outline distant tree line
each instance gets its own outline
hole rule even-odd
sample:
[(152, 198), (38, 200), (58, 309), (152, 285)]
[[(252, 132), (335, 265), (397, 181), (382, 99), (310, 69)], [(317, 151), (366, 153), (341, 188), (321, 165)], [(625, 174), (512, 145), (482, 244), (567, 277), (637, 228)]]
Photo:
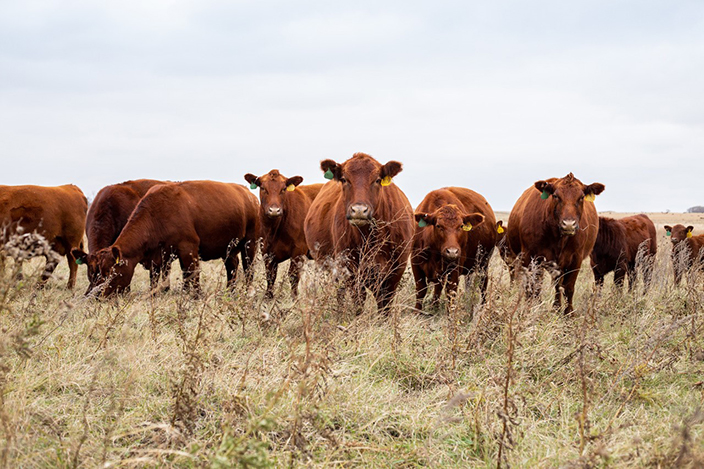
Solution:
[(694, 206), (687, 209), (687, 213), (704, 213), (704, 206)]

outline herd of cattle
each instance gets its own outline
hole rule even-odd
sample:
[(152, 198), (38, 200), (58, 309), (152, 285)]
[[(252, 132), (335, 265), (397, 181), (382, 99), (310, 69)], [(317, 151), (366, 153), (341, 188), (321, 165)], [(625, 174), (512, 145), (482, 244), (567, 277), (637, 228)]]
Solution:
[[(252, 263), (261, 240), (266, 272), (267, 294), (271, 298), (279, 264), (290, 259), (289, 274), (293, 295), (297, 294), (300, 268), (309, 257), (325, 265), (331, 259), (343, 262), (348, 272), (349, 290), (360, 301), (368, 287), (382, 311), (388, 306), (410, 260), (416, 287), (416, 308), (421, 309), (430, 283), (434, 284), (435, 302), (445, 287), (448, 294), (456, 291), (460, 275), (479, 273), (482, 299), (487, 291), (487, 267), (495, 246), (508, 265), (512, 279), (534, 267), (551, 269), (556, 278), (555, 304), (559, 307), (564, 293), (567, 313), (573, 310), (574, 287), (582, 261), (589, 255), (596, 282), (601, 284), (607, 272), (615, 271), (615, 282), (622, 285), (627, 274), (630, 288), (634, 285), (637, 260), (644, 263), (646, 286), (657, 247), (655, 226), (645, 214), (617, 220), (598, 216), (593, 200), (606, 188), (602, 183), (584, 184), (572, 175), (538, 181), (523, 192), (511, 211), (507, 225), (497, 220), (486, 198), (468, 188), (450, 187), (430, 191), (415, 210), (393, 179), (402, 169), (402, 164), (393, 160), (383, 165), (367, 154), (357, 153), (342, 164), (329, 159), (320, 162), (327, 184), (301, 185), (302, 176), (286, 177), (275, 170), (261, 176), (244, 175), (251, 189), (260, 188), (259, 200), (243, 185), (210, 181), (169, 182), (153, 180), (136, 180), (108, 186), (99, 191), (88, 210), (86, 196), (74, 184), (56, 187), (26, 186), (0, 186), (0, 216), (3, 245), (14, 232), (42, 234), (56, 253), (67, 257), (70, 273), (67, 287), (74, 288), (79, 264), (88, 267), (89, 292), (108, 296), (128, 289), (137, 263), (149, 270), (152, 289), (168, 277), (172, 259), (179, 259), (186, 289), (199, 289), (199, 260), (224, 259), (228, 284), (234, 282), (240, 258), (247, 282), (252, 281)], [(685, 252), (685, 265), (675, 268), (675, 281), (679, 283), (683, 270), (702, 260), (704, 235), (692, 236), (693, 226), (664, 227), (677, 250)], [(539, 292), (538, 282), (525, 282), (532, 296)], [(42, 282), (50, 278), (55, 264), (43, 271)], [(84, 226), (88, 244), (86, 253), (83, 244)]]

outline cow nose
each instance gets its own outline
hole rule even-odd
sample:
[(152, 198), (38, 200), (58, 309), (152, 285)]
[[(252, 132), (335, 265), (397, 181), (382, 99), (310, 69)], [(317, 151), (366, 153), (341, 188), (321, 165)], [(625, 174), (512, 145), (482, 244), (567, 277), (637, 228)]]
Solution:
[(444, 251), (444, 257), (448, 259), (456, 259), (459, 257), (460, 251), (459, 249), (455, 247), (450, 247), (452, 248), (446, 248)]
[(270, 206), (267, 211), (267, 215), (270, 217), (277, 217), (281, 216), (282, 212), (282, 211), (281, 207), (275, 206)]
[(577, 231), (578, 227), (578, 224), (576, 220), (569, 220), (565, 219), (560, 222), (560, 228), (563, 233), (569, 234), (573, 234)]
[(349, 208), (347, 218), (351, 220), (355, 219), (360, 220), (368, 220), (371, 215), (371, 211), (369, 206), (365, 204), (352, 204)]

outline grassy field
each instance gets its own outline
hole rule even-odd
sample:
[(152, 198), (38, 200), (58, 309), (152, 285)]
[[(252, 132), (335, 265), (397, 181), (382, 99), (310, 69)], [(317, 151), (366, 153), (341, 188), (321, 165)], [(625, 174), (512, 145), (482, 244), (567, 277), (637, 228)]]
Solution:
[[(65, 290), (66, 267), (63, 263), (45, 290), (33, 287), (43, 260), (25, 266), (25, 280), (15, 281), (9, 268), (0, 282), (0, 467), (493, 467), (497, 465), (519, 467), (700, 467), (704, 462), (702, 402), (704, 398), (704, 275), (674, 286), (669, 242), (660, 226), (689, 218), (667, 214), (672, 220), (658, 218), (659, 251), (653, 284), (648, 292), (616, 292), (609, 276), (602, 292), (594, 292), (591, 270), (583, 268), (578, 281), (575, 315), (568, 318), (551, 308), (553, 290), (546, 283), (540, 303), (526, 303), (518, 286), (511, 287), (506, 267), (495, 254), (491, 264), (489, 302), (479, 307), (471, 278), (457, 301), (423, 315), (413, 311), (413, 281), (408, 271), (389, 317), (378, 316), (369, 298), (360, 315), (354, 313), (358, 305), (337, 302), (337, 287), (331, 276), (311, 264), (307, 268), (298, 300), (291, 297), (282, 266), (275, 301), (263, 300), (263, 265), (258, 263), (254, 289), (239, 283), (234, 292), (224, 291), (225, 273), (220, 261), (203, 264), (203, 297), (195, 299), (180, 292), (180, 273), (175, 263), (171, 290), (153, 297), (147, 296), (148, 274), (139, 267), (130, 294), (111, 302), (84, 299), (85, 271), (81, 269), (76, 292)], [(704, 220), (691, 218), (698, 230), (704, 230)]]

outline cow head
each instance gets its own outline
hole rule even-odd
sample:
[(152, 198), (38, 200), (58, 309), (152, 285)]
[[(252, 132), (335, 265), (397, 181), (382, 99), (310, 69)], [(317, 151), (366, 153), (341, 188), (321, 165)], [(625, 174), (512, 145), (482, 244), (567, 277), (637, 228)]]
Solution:
[(585, 204), (592, 203), (594, 196), (599, 195), (606, 187), (600, 183), (593, 183), (589, 185), (585, 185), (570, 173), (566, 176), (549, 182), (544, 180), (536, 181), (534, 186), (541, 194), (541, 199), (547, 199), (540, 202), (549, 204), (560, 232), (563, 236), (571, 236), (576, 234), (580, 227), (580, 222)]
[(278, 170), (274, 169), (268, 173), (259, 177), (249, 173), (244, 176), (245, 180), (250, 183), (250, 188), (260, 187), (260, 206), (263, 215), (272, 219), (276, 219), (283, 216), (287, 192), (293, 192), (304, 179), (300, 176), (296, 176), (287, 178), (280, 174)]
[(430, 244), (439, 250), (442, 257), (448, 261), (457, 261), (462, 254), (461, 247), (466, 244), (467, 239), (473, 228), (484, 222), (484, 216), (480, 213), (473, 213), (469, 214), (465, 212), (456, 205), (450, 204), (441, 207), (431, 213), (415, 213), (415, 219), (421, 227), (427, 230), (432, 230), (430, 237)]
[(666, 235), (670, 236), (672, 244), (676, 246), (679, 243), (687, 238), (691, 237), (694, 227), (690, 225), (686, 227), (682, 224), (678, 224), (673, 227), (667, 225), (663, 226), (666, 231)]
[(89, 254), (80, 249), (72, 249), (71, 254), (74, 256), (76, 264), (81, 265), (86, 265), (89, 285), (84, 295), (89, 295), (93, 289), (101, 283), (101, 279), (99, 266), (97, 256), (92, 254)]
[(107, 297), (115, 293), (119, 293), (128, 289), (136, 266), (136, 261), (124, 258), (118, 245), (114, 245), (109, 247), (102, 249), (95, 254), (99, 272), (99, 279), (102, 283), (102, 296)]
[(395, 161), (390, 161), (383, 165), (370, 156), (363, 153), (355, 153), (353, 157), (341, 164), (329, 159), (323, 160), (320, 165), (327, 177), (333, 179), (341, 184), (343, 197), (346, 209), (346, 217), (350, 224), (357, 226), (367, 225), (373, 221), (382, 193), (391, 183), (391, 179), (402, 171), (402, 163)]

